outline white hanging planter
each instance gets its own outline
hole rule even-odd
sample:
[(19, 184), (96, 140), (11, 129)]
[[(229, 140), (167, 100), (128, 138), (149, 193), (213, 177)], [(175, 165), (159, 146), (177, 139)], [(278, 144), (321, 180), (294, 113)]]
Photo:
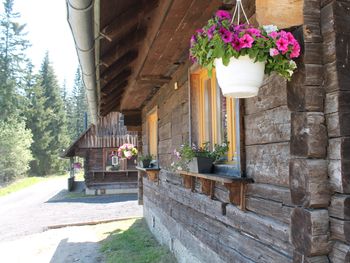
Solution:
[(230, 61), (227, 67), (222, 63), (222, 59), (215, 59), (216, 76), (220, 87), (221, 87), (223, 95), (226, 97), (241, 98), (248, 98), (252, 97), (257, 96), (259, 89), (263, 82), (264, 76), (265, 62), (256, 62), (255, 64), (253, 59), (250, 59), (248, 55), (245, 56), (241, 56), (237, 59), (233, 57), (230, 60)]

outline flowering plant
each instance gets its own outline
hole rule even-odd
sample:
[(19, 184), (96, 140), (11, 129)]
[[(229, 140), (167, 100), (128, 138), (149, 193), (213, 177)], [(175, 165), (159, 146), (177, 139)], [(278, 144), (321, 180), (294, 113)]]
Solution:
[(237, 58), (241, 56), (247, 55), (256, 62), (266, 62), (265, 69), (265, 73), (268, 74), (275, 72), (289, 80), (296, 68), (296, 63), (291, 59), (299, 57), (300, 51), (300, 45), (291, 33), (281, 30), (280, 32), (277, 27), (272, 25), (255, 28), (253, 25), (243, 24), (236, 25), (231, 23), (232, 18), (230, 13), (223, 10), (218, 10), (215, 15), (203, 28), (196, 30), (195, 34), (191, 37), (190, 52), (190, 59), (194, 62), (196, 62), (202, 66), (207, 68), (210, 75), (214, 65), (214, 60), (218, 58), (222, 58), (223, 64), (227, 67), (232, 57)]
[(181, 145), (179, 152), (175, 148), (174, 152), (173, 152), (176, 158), (176, 162), (172, 162), (171, 166), (173, 170), (188, 170), (188, 163), (195, 157), (206, 157), (212, 159), (213, 162), (220, 160), (227, 152), (229, 148), (228, 147), (228, 141), (221, 144), (215, 144), (213, 151), (209, 150), (209, 142), (206, 143), (205, 142), (201, 148), (195, 144), (190, 145), (188, 144)]
[(128, 144), (126, 143), (119, 147), (117, 151), (118, 157), (123, 158), (131, 159), (132, 157), (137, 155), (138, 154), (138, 150), (136, 148), (133, 144)]

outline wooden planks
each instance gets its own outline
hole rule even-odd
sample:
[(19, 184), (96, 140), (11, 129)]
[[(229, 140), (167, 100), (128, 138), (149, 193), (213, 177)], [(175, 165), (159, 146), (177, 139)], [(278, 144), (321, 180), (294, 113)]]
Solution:
[(267, 25), (271, 24), (276, 25), (280, 28), (287, 28), (304, 24), (303, 8), (304, 0), (281, 0), (277, 1), (273, 0), (256, 0), (256, 18), (260, 25)]

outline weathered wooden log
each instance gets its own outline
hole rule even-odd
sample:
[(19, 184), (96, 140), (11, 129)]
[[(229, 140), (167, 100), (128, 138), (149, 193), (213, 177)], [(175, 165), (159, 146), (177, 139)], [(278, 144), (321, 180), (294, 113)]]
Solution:
[(308, 208), (327, 208), (329, 203), (330, 197), (330, 189), (329, 189), (327, 164), (326, 160), (297, 159), (292, 159), (290, 162), (290, 178), (291, 196), (292, 200), (295, 205), (299, 205)]
[(276, 185), (283, 186), (289, 186), (289, 175), (290, 143), (277, 143), (275, 144), (255, 145), (244, 147), (246, 148), (247, 170), (247, 176), (251, 178), (256, 182)]
[(327, 123), (328, 133), (330, 137), (350, 136), (350, 112), (337, 112), (326, 115), (326, 119)]
[(247, 195), (249, 196), (272, 200), (283, 204), (289, 206), (293, 206), (291, 199), (290, 189), (285, 187), (283, 187), (267, 184), (260, 184), (255, 182), (254, 184), (248, 184), (247, 187)]
[(329, 207), (329, 212), (330, 216), (336, 218), (346, 220), (350, 220), (350, 195), (345, 195), (335, 194), (337, 195), (333, 195), (331, 199), (331, 203)]
[(295, 155), (299, 157), (318, 158), (325, 158), (327, 151), (327, 143), (328, 139), (326, 130), (324, 114), (317, 112), (304, 112), (300, 113), (296, 112), (292, 112), (292, 130), (291, 143), (290, 148), (291, 154)]
[(305, 257), (305, 256), (301, 254), (296, 251), (294, 251), (293, 258), (293, 263), (302, 263), (300, 262), (307, 263), (329, 263), (329, 260), (327, 256), (321, 256), (309, 257)]
[(282, 106), (277, 108), (270, 110), (249, 115), (244, 117), (245, 123), (245, 141), (246, 145), (264, 144), (267, 143), (284, 142), (290, 140), (290, 118), (291, 114), (286, 106)]
[[(145, 198), (146, 215), (155, 215), (155, 227), (157, 227), (157, 221), (166, 226), (171, 235), (179, 241), (199, 258), (201, 262), (209, 263), (218, 261), (218, 258), (213, 257), (213, 252), (222, 259), (223, 262), (235, 262), (239, 263), (254, 262), (283, 262), (288, 263), (292, 262), (291, 258), (264, 244), (255, 240), (255, 239), (241, 233), (232, 228), (212, 219), (176, 203), (163, 202), (160, 197), (157, 200), (147, 195)], [(171, 211), (168, 205), (172, 206)]]
[(299, 25), (302, 25), (304, 21), (303, 16), (303, 6), (304, 0), (289, 1), (291, 0), (284, 0), (277, 2), (273, 0), (256, 0), (256, 18), (260, 25), (265, 25), (272, 24), (276, 25), (280, 28), (287, 28)]
[[(148, 188), (148, 191), (159, 193), (162, 197), (162, 199), (170, 198), (173, 200), (199, 212), (213, 219), (213, 222), (217, 220), (242, 231), (246, 232), (265, 243), (277, 246), (286, 251), (291, 251), (291, 245), (289, 242), (289, 229), (288, 225), (274, 220), (270, 217), (266, 217), (250, 212), (244, 212), (232, 205), (213, 200), (202, 194), (192, 192), (188, 189), (173, 185), (161, 180), (161, 184), (158, 186), (151, 185), (146, 180), (144, 183), (145, 189)], [(223, 211), (223, 203), (226, 210), (226, 212)], [(145, 196), (147, 196), (146, 191), (144, 189)]]
[(350, 221), (348, 220), (342, 220), (331, 217), (330, 219), (331, 239), (335, 240), (339, 240), (345, 242), (350, 243)]
[(263, 86), (259, 90), (258, 96), (251, 98), (245, 100), (245, 114), (248, 115), (268, 110), (282, 106), (287, 104), (287, 81), (283, 78), (276, 74), (274, 74), (265, 79)]
[(280, 221), (287, 224), (290, 224), (290, 220), (291, 214), (293, 208), (288, 206), (286, 206), (281, 203), (274, 201), (259, 198), (251, 197), (247, 197), (246, 200), (246, 207), (248, 211), (252, 211), (258, 214), (273, 218), (275, 220)]
[(329, 255), (329, 257), (332, 263), (341, 263), (350, 262), (350, 246), (340, 242), (335, 242)]
[(350, 110), (350, 91), (338, 91), (330, 93), (329, 92), (326, 96), (325, 107), (325, 113), (328, 114), (338, 112), (349, 112)]
[(328, 168), (330, 181), (331, 189), (336, 192), (341, 193), (350, 193), (350, 161), (346, 160), (330, 160), (329, 163)]
[(306, 257), (314, 256), (327, 255), (329, 251), (330, 246), (329, 237), (329, 219), (328, 210), (321, 209), (317, 210), (309, 210), (301, 208), (295, 208), (292, 213), (291, 220), (291, 239), (294, 246), (298, 253), (302, 254)]

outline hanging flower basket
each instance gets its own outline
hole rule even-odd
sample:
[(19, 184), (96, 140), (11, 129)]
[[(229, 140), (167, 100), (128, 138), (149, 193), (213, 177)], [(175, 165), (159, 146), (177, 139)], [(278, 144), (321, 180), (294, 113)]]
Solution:
[(239, 98), (244, 98), (256, 96), (263, 81), (264, 73), (269, 74), (275, 72), (288, 80), (290, 80), (293, 73), (296, 68), (296, 63), (291, 59), (299, 57), (300, 51), (300, 46), (292, 34), (283, 30), (279, 31), (277, 27), (272, 25), (257, 28), (249, 24), (247, 17), (245, 16), (247, 23), (245, 24), (234, 24), (235, 15), (238, 14), (238, 21), (240, 21), (239, 14), (242, 7), (243, 15), (245, 15), (241, 2), (237, 0), (236, 8), (233, 17), (229, 12), (221, 10), (217, 11), (215, 16), (208, 21), (207, 25), (200, 29), (198, 29), (191, 39), (190, 56), (191, 60), (208, 69), (209, 75), (211, 75), (212, 69), (216, 68), (218, 82), (223, 92), (224, 96)]
[[(230, 60), (229, 64), (226, 66), (223, 64), (222, 59), (215, 59), (216, 74), (219, 85), (221, 88), (222, 92), (225, 97), (246, 98), (253, 97), (257, 95), (264, 78), (265, 62), (254, 62), (254, 60), (250, 58), (246, 55), (247, 56), (241, 56), (237, 59), (233, 57)], [(239, 72), (239, 74), (232, 74), (232, 72)]]

